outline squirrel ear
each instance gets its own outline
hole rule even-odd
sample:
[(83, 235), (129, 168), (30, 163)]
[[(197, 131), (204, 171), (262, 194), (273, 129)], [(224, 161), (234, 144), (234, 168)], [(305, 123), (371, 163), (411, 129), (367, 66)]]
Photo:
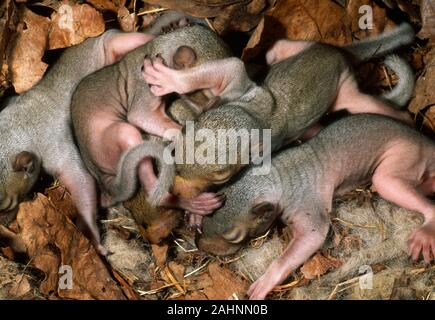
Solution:
[(34, 172), (35, 168), (36, 156), (32, 153), (25, 151), (23, 151), (19, 153), (12, 159), (12, 167), (13, 171), (17, 172), (20, 171), (24, 171), (28, 173), (30, 173)]
[(254, 205), (251, 209), (251, 213), (265, 220), (268, 220), (274, 217), (277, 210), (277, 206), (274, 204), (270, 202), (261, 202), (261, 203)]

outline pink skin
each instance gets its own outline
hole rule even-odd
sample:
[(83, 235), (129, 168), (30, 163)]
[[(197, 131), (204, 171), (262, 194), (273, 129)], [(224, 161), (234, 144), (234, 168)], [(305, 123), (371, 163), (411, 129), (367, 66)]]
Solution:
[[(424, 155), (414, 161), (404, 161), (403, 151), (399, 153), (396, 151), (397, 156), (392, 156), (378, 166), (372, 180), (374, 186), (381, 197), (409, 210), (422, 213), (425, 219), (423, 226), (415, 230), (411, 235), (408, 241), (408, 253), (414, 261), (419, 259), (421, 253), (424, 259), (425, 263), (430, 263), (431, 257), (435, 258), (435, 205), (425, 195), (435, 192), (433, 176), (422, 181), (418, 178), (417, 174), (425, 171), (421, 159), (424, 159)], [(416, 150), (407, 150), (408, 152), (419, 155)], [(394, 168), (390, 167), (394, 162)], [(420, 181), (420, 183), (415, 182)]]
[(77, 217), (77, 225), (84, 235), (89, 238), (99, 254), (106, 256), (108, 253), (107, 249), (102, 246), (100, 240), (100, 236), (96, 221), (97, 211), (97, 204), (96, 200), (97, 196), (95, 182), (92, 176), (82, 169), (74, 168), (70, 166), (69, 169), (61, 172), (58, 177), (61, 184), (66, 187), (71, 195), (72, 200), (76, 207), (79, 213)]
[(109, 65), (114, 63), (121, 59), (125, 55), (131, 51), (144, 44), (154, 39), (156, 36), (149, 34), (131, 32), (133, 33), (117, 33), (113, 34), (105, 40), (104, 47), (105, 59), (106, 57), (105, 65)]
[(272, 65), (277, 63), (285, 59), (289, 58), (298, 54), (307, 48), (315, 42), (309, 41), (298, 41), (282, 40), (278, 40), (266, 54), (266, 61), (268, 65)]
[[(103, 169), (108, 174), (104, 179), (107, 184), (111, 183), (117, 171), (117, 166), (121, 156), (125, 151), (143, 142), (141, 135), (141, 131), (158, 136), (168, 138), (167, 133), (170, 132), (174, 134), (182, 128), (165, 114), (165, 105), (161, 98), (155, 97), (149, 104), (149, 108), (137, 108), (128, 114), (128, 122), (120, 122), (103, 116), (95, 122), (94, 138), (89, 147), (96, 165)], [(211, 193), (202, 194), (192, 199), (181, 199), (168, 193), (160, 205), (165, 206), (180, 208), (196, 214), (203, 215), (210, 213), (222, 204), (222, 197)], [(153, 39), (154, 35), (134, 34), (115, 35), (105, 47), (111, 49), (108, 58), (111, 62), (115, 62), (128, 52)], [(145, 191), (149, 193), (153, 188), (157, 180), (151, 158), (145, 158), (139, 165), (138, 171), (139, 179)], [(107, 199), (108, 195), (103, 192), (102, 197), (103, 204)]]
[[(434, 171), (424, 159), (433, 159), (433, 154), (429, 151), (427, 152), (417, 145), (404, 145), (397, 143), (390, 147), (382, 156), (372, 177), (373, 185), (381, 197), (408, 210), (422, 213), (425, 219), (424, 224), (413, 232), (408, 241), (408, 253), (415, 262), (422, 254), (425, 263), (429, 264), (431, 260), (435, 259), (435, 204), (425, 196), (435, 193), (435, 177), (427, 174)], [(268, 293), (272, 291), (274, 287), (284, 281), (289, 274), (297, 268), (321, 247), (325, 240), (329, 224), (324, 221), (313, 222), (312, 219), (317, 215), (312, 215), (309, 220), (303, 212), (294, 214), (296, 220), (292, 221), (291, 227), (294, 234), (293, 240), (279, 258), (270, 265), (265, 274), (252, 284), (248, 291), (249, 299), (264, 299)], [(343, 193), (343, 190), (336, 190), (336, 193)], [(283, 217), (287, 216), (285, 211)], [(311, 233), (310, 230), (317, 230)]]
[[(201, 66), (180, 70), (172, 69), (166, 66), (161, 58), (157, 57), (151, 61), (150, 59), (145, 59), (144, 64), (144, 71), (143, 75), (145, 80), (150, 86), (151, 92), (156, 96), (162, 96), (174, 92), (183, 94), (202, 89), (209, 89), (214, 96), (220, 96), (227, 87), (231, 83), (233, 70), (226, 68), (235, 66), (231, 63), (209, 62)], [(225, 60), (230, 61), (231, 58)]]

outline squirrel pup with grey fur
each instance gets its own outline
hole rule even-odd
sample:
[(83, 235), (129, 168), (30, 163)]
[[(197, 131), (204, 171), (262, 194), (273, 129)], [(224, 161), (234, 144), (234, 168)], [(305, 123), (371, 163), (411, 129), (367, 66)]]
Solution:
[(372, 114), (359, 114), (348, 116), (321, 130), (317, 136), (302, 145), (279, 152), (273, 157), (270, 173), (266, 175), (256, 175), (252, 167), (242, 172), (235, 183), (220, 190), (227, 196), (226, 204), (211, 216), (204, 217), (203, 234), (198, 240), (198, 248), (218, 254), (232, 254), (247, 240), (263, 235), (278, 218), (292, 230), (293, 238), (284, 252), (270, 266), (264, 275), (253, 284), (248, 292), (252, 299), (262, 299), (278, 284), (285, 280), (288, 275), (303, 263), (322, 246), (326, 238), (330, 226), (329, 214), (332, 208), (333, 197), (341, 195), (362, 185), (371, 182), (381, 197), (406, 209), (421, 213), (424, 217), (424, 223), (412, 233), (408, 241), (408, 250), (414, 261), (422, 254), (426, 264), (435, 258), (435, 203), (426, 197), (435, 193), (435, 143), (415, 130), (395, 120), (385, 116)]

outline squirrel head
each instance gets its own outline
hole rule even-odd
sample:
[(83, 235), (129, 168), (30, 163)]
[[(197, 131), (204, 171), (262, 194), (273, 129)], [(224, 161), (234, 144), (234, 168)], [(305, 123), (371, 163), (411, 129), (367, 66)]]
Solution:
[(20, 199), (28, 193), (35, 183), (39, 175), (41, 165), (37, 155), (27, 151), (23, 151), (13, 155), (12, 157), (0, 160), (0, 212), (13, 210), (18, 204)]

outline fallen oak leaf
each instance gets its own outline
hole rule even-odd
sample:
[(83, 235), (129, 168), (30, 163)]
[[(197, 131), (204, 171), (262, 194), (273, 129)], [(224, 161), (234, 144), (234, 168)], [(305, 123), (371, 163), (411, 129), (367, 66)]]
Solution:
[(429, 38), (433, 41), (435, 38), (435, 0), (422, 0), (421, 6), (420, 8), (422, 19), (422, 28), (417, 35), (418, 37), (425, 38)]
[(49, 50), (69, 47), (75, 45), (79, 44), (90, 37), (95, 37), (101, 34), (105, 31), (105, 24), (102, 14), (88, 4), (76, 4), (74, 5), (63, 5), (59, 8), (58, 12), (54, 12), (51, 16), (51, 23), (48, 47)]
[(113, 11), (111, 12), (117, 13), (120, 7), (124, 7), (125, 6), (126, 0), (85, 0), (97, 9), (100, 10)]
[(234, 272), (227, 268), (221, 267), (217, 262), (213, 262), (209, 264), (209, 265), (207, 270), (213, 282), (213, 285), (208, 287), (204, 288), (203, 292), (209, 300), (227, 300), (232, 298), (235, 294), (239, 299), (245, 296), (249, 286), (248, 282), (239, 278)]
[(164, 267), (166, 263), (169, 246), (166, 244), (161, 245), (153, 244), (151, 246), (153, 256), (154, 256), (156, 263), (157, 266), (161, 268), (163, 268)]
[(13, 40), (12, 52), (9, 61), (9, 67), (11, 71), (11, 77), (12, 83), (17, 93), (22, 93), (28, 90), (36, 84), (42, 77), (49, 65), (41, 61), (48, 43), (48, 33), (50, 22), (48, 18), (37, 15), (27, 8), (20, 12), (20, 22), (17, 27), (17, 32)]
[[(73, 299), (125, 299), (124, 295), (110, 275), (106, 267), (87, 238), (83, 236), (67, 217), (57, 211), (48, 198), (38, 193), (34, 200), (20, 204), (17, 219), (20, 230), (20, 235), (26, 247), (32, 265), (45, 273), (46, 277), (40, 287), (41, 291), (48, 295), (56, 292), (60, 298)], [(61, 266), (69, 266), (72, 273), (72, 285), (63, 289), (59, 287), (59, 271)]]
[(11, 0), (6, 0), (0, 7), (0, 62), (0, 66), (2, 66), (5, 55), (6, 48), (10, 38), (11, 34), (10, 25), (12, 17), (14, 10), (14, 2)]
[[(285, 38), (293, 40), (312, 40), (340, 46), (351, 43), (353, 38), (361, 39), (370, 36), (376, 35), (388, 28), (393, 26), (392, 21), (387, 18), (386, 10), (380, 7), (373, 0), (350, 0), (345, 8), (331, 1), (313, 0), (302, 1), (298, 0), (282, 0), (277, 3), (275, 7), (264, 15), (264, 19), (260, 22), (243, 51), (242, 58), (245, 61), (250, 61), (262, 55), (272, 46), (274, 42), (280, 39)], [(361, 15), (358, 11), (362, 5), (367, 5), (371, 7), (373, 12), (373, 29), (361, 30), (359, 23)]]
[(118, 11), (117, 16), (118, 22), (122, 31), (127, 32), (132, 32), (136, 31), (136, 29), (137, 17), (135, 13), (130, 13), (129, 10), (125, 7), (121, 7)]
[(415, 114), (419, 114), (423, 116), (423, 124), (433, 131), (435, 131), (435, 93), (433, 89), (433, 84), (435, 80), (435, 46), (425, 55), (424, 59), (425, 67), (422, 73), (416, 82), (414, 97), (411, 101), (408, 108), (411, 112)]
[(306, 279), (313, 279), (324, 274), (332, 269), (338, 268), (342, 263), (340, 259), (329, 256), (325, 256), (320, 253), (318, 253), (306, 262), (304, 264), (300, 269), (300, 270)]
[(55, 185), (45, 190), (44, 193), (49, 199), (56, 209), (58, 211), (67, 217), (72, 221), (77, 215), (77, 210), (73, 203), (70, 195), (67, 189), (60, 185)]

